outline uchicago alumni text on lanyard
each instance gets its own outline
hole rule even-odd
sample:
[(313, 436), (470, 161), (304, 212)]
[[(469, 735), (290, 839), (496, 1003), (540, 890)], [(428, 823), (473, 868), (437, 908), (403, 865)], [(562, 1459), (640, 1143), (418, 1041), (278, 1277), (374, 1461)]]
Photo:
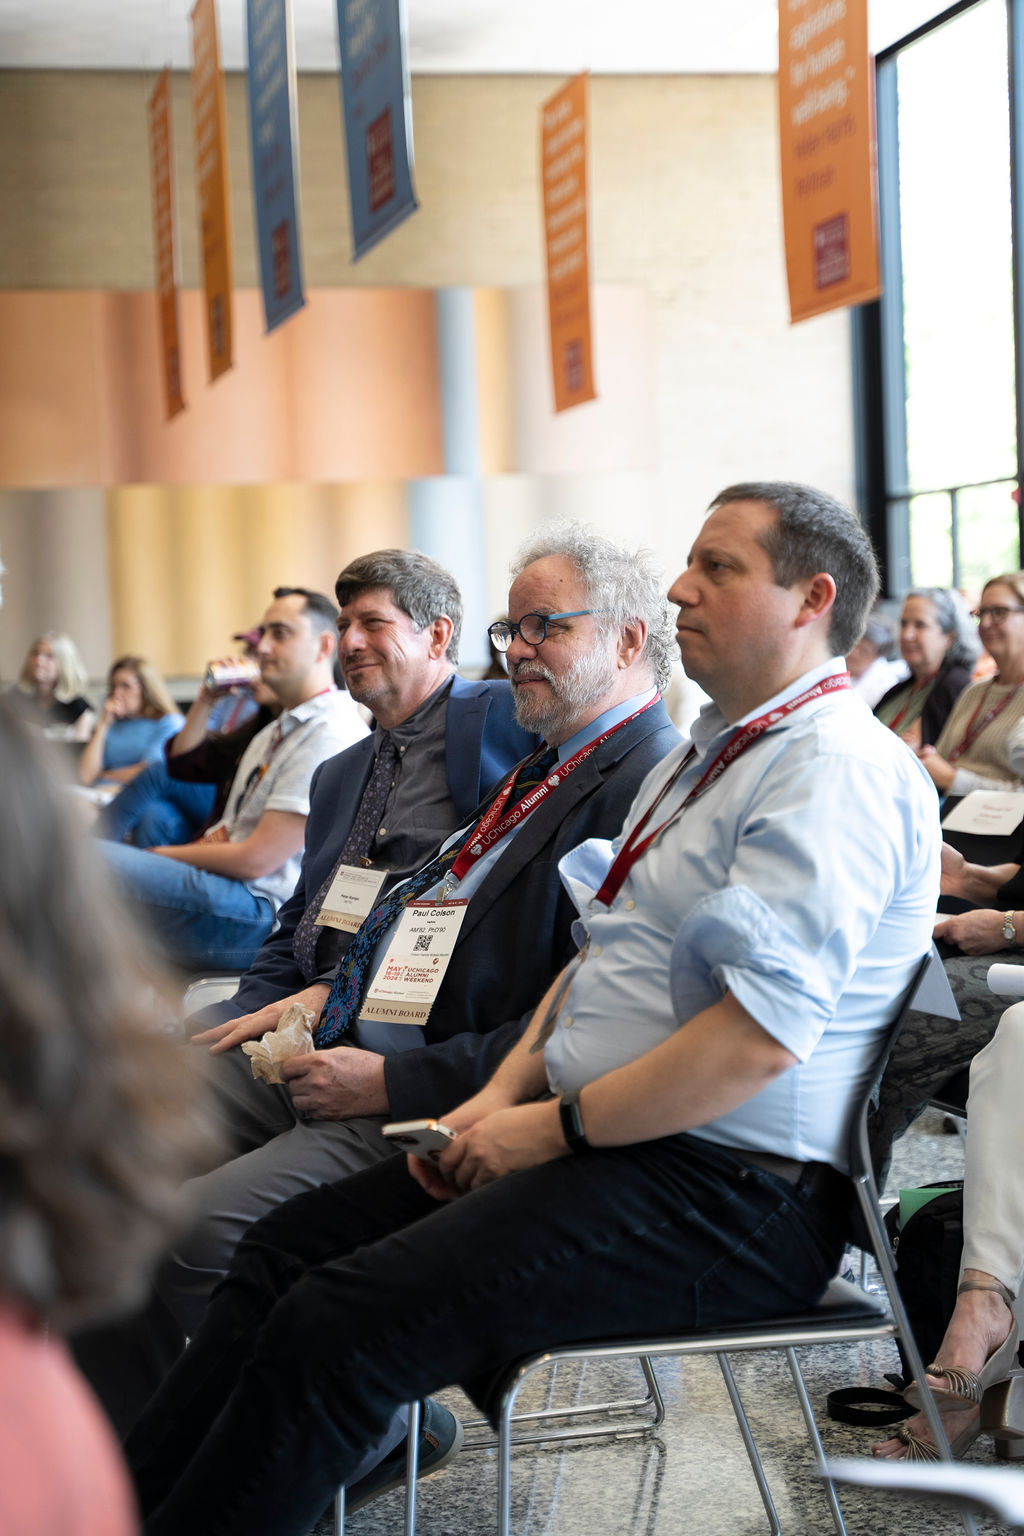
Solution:
[(741, 729), (725, 746), (676, 810), (644, 838), (643, 832), (658, 806), (691, 762), (694, 752), (692, 748), (625, 840), (594, 900), (609, 907), (633, 866), (667, 827), (681, 816), (692, 802), (721, 777), (728, 767), (771, 727), (810, 702), (827, 695), (850, 687), (850, 674), (843, 672), (828, 677), (796, 697), (756, 718)]

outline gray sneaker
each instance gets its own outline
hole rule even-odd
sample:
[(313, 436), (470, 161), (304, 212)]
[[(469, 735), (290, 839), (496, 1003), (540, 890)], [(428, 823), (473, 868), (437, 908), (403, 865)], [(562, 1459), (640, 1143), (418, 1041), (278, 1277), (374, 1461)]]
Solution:
[[(458, 1454), (464, 1439), (464, 1428), (458, 1418), (433, 1399), (429, 1398), (422, 1403), (419, 1442), (418, 1477), (437, 1471), (451, 1461)], [(381, 1495), (405, 1484), (407, 1444), (404, 1439), (357, 1482), (346, 1489), (346, 1513), (353, 1513)]]

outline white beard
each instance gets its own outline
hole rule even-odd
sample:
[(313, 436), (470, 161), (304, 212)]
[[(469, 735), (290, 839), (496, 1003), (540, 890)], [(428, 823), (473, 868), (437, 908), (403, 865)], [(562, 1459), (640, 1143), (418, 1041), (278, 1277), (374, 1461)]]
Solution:
[[(581, 655), (557, 677), (539, 660), (520, 662), (509, 668), (513, 689), (516, 722), (523, 728), (548, 740), (553, 733), (562, 741), (575, 733), (575, 722), (583, 711), (599, 701), (610, 689), (615, 677), (615, 669), (605, 649), (597, 649)], [(521, 691), (515, 686), (518, 673), (530, 677), (544, 677), (551, 690), (547, 695), (535, 695), (529, 690)]]

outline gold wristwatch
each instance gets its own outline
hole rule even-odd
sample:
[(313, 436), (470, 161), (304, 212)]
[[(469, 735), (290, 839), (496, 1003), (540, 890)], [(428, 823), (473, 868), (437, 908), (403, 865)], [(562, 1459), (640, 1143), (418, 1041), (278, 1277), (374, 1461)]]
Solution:
[(1010, 910), (1003, 913), (1002, 931), (1003, 937), (1010, 943), (1017, 943), (1017, 937), (1014, 922), (1015, 910)]

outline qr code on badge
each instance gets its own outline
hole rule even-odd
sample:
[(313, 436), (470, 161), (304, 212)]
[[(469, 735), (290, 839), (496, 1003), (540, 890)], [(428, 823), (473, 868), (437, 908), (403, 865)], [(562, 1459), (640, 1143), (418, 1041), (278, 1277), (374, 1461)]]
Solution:
[(432, 941), (433, 935), (425, 933), (418, 936), (415, 941), (414, 946), (414, 951), (419, 952), (428, 951)]

